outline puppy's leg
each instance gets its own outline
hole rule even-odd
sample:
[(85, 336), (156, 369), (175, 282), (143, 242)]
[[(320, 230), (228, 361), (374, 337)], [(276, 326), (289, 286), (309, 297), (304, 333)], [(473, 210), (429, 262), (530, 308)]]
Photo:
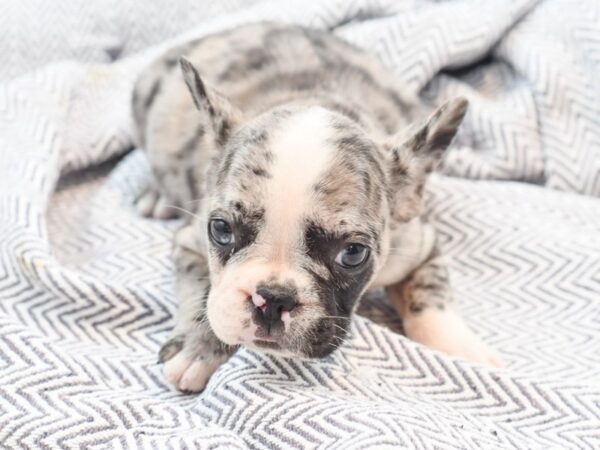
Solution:
[(162, 164), (155, 159), (151, 160), (153, 167), (153, 178), (136, 200), (136, 207), (139, 214), (143, 216), (163, 220), (175, 218), (181, 216), (182, 210), (186, 210), (193, 214), (195, 207), (192, 201), (198, 199), (198, 191), (197, 186), (199, 182), (195, 174), (192, 162), (181, 161), (179, 166), (165, 157)]
[(406, 335), (413, 340), (435, 349), (476, 362), (498, 367), (502, 364), (494, 352), (490, 349), (470, 330), (454, 307), (446, 269), (442, 262), (438, 251), (435, 248), (429, 258), (406, 279), (399, 283), (387, 287), (388, 295), (392, 304), (402, 317)]
[(206, 163), (207, 155), (202, 154), (204, 131), (202, 124), (195, 124), (188, 129), (176, 129), (176, 125), (165, 123), (160, 126), (156, 125), (149, 134), (145, 150), (152, 169), (153, 178), (142, 194), (137, 200), (137, 210), (141, 215), (158, 219), (168, 219), (180, 216), (183, 209), (194, 211), (198, 203), (192, 202), (200, 197), (200, 174)]
[(193, 392), (202, 390), (215, 370), (228, 358), (235, 349), (222, 343), (214, 334), (206, 318), (206, 298), (210, 289), (206, 258), (188, 243), (193, 242), (192, 227), (188, 225), (178, 233), (175, 244), (175, 261), (177, 269), (176, 294), (179, 304), (175, 326), (171, 336), (159, 351), (159, 361), (164, 364), (164, 374), (167, 381), (181, 391)]
[(230, 134), (242, 121), (242, 113), (229, 100), (203, 81), (191, 62), (181, 58), (181, 71), (165, 62), (182, 54), (184, 50), (169, 52), (155, 62), (139, 79), (134, 90), (132, 109), (137, 132), (138, 145), (145, 150), (153, 170), (154, 178), (152, 183), (138, 199), (137, 204), (138, 211), (143, 215), (163, 219), (179, 216), (183, 209), (193, 213), (202, 195), (202, 180), (211, 161), (221, 155)]
[(168, 219), (178, 216), (180, 212), (178, 208), (191, 206), (184, 203), (193, 198), (193, 191), (196, 187), (197, 182), (194, 168), (198, 165), (196, 160), (205, 132), (204, 126), (198, 123), (191, 100), (182, 85), (181, 93), (174, 92), (168, 95), (167, 88), (174, 83), (170, 80), (179, 75), (179, 70), (166, 63), (170, 56), (168, 51), (163, 57), (156, 60), (142, 73), (135, 86), (132, 97), (132, 112), (137, 145), (144, 150), (152, 168), (153, 176), (149, 183), (135, 201), (139, 213), (144, 216), (160, 219)]

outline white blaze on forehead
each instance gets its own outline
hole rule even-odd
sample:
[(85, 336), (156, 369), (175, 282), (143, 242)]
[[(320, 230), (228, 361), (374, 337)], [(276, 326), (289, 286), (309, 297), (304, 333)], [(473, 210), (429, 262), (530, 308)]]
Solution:
[(296, 241), (302, 225), (302, 220), (314, 197), (313, 188), (327, 169), (334, 156), (335, 148), (331, 141), (332, 133), (330, 112), (320, 107), (312, 107), (290, 116), (272, 136), (270, 142), (270, 148), (274, 155), (274, 160), (268, 185), (266, 203), (266, 226), (264, 231), (268, 234), (267, 242), (274, 246), (273, 250), (280, 256), (286, 255), (292, 243)]

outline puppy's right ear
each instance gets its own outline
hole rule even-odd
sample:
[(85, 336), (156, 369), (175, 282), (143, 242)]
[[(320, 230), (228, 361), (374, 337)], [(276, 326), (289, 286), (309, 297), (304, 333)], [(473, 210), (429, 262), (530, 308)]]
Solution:
[(205, 114), (210, 121), (217, 145), (224, 145), (230, 135), (231, 131), (243, 122), (243, 116), (240, 110), (232, 104), (228, 98), (209, 86), (203, 81), (194, 65), (184, 57), (180, 57), (180, 64), (184, 79), (196, 107), (201, 113)]

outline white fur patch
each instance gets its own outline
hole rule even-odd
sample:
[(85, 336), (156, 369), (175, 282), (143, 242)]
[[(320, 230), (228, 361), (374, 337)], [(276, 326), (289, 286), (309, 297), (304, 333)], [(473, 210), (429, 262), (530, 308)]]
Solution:
[(164, 369), (164, 375), (167, 383), (175, 385), (179, 390), (195, 392), (201, 391), (206, 385), (210, 377), (216, 370), (227, 358), (226, 356), (219, 356), (202, 360), (196, 359), (189, 355), (185, 355), (184, 352), (180, 352), (165, 364)]
[(292, 318), (289, 312), (287, 311), (283, 311), (281, 314), (281, 321), (283, 322), (285, 331), (289, 331), (291, 327)]
[(331, 137), (330, 113), (322, 107), (312, 107), (293, 115), (272, 137), (270, 146), (275, 158), (267, 190), (265, 222), (265, 232), (269, 237), (275, 261), (281, 262), (286, 260), (287, 252), (294, 243), (289, 240), (296, 239), (301, 231), (302, 219), (305, 213), (310, 210), (313, 197), (313, 187), (332, 162), (335, 148), (329, 141)]

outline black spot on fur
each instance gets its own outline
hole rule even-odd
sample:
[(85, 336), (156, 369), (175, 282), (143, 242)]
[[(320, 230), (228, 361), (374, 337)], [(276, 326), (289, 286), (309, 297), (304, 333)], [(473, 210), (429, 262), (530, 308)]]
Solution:
[(357, 268), (349, 269), (343, 268), (335, 262), (336, 255), (349, 243), (354, 240), (347, 234), (338, 234), (327, 231), (315, 224), (308, 222), (305, 227), (305, 243), (308, 256), (317, 263), (327, 268), (330, 275), (327, 279), (312, 270), (313, 278), (321, 298), (326, 304), (326, 308), (333, 309), (336, 315), (349, 316), (359, 296), (372, 274), (373, 268), (373, 259), (369, 258), (364, 264)]
[(247, 76), (252, 72), (258, 71), (269, 65), (272, 60), (272, 56), (263, 48), (252, 48), (244, 51), (242, 57), (234, 59), (233, 60), (218, 77), (222, 81), (232, 81), (240, 79)]
[[(205, 308), (206, 308), (206, 304), (208, 297), (210, 293), (211, 288), (211, 284), (207, 282), (203, 291), (203, 296), (200, 301), (203, 303)], [(202, 320), (202, 317), (198, 317), (197, 320), (200, 321)]]
[(359, 176), (360, 174), (360, 176), (364, 191), (368, 197), (369, 196), (370, 196), (372, 185), (371, 177), (369, 172), (367, 171), (361, 170)]
[[(243, 142), (243, 146), (247, 147), (251, 147), (262, 146), (266, 143), (268, 137), (268, 133), (266, 129), (259, 130), (249, 130), (244, 137)], [(265, 152), (265, 154), (270, 154), (270, 152)]]
[[(297, 90), (307, 90), (314, 88), (327, 90), (336, 87), (324, 85), (322, 74), (323, 70), (329, 73), (335, 73), (341, 76), (356, 79), (368, 90), (375, 92), (381, 97), (387, 99), (403, 116), (408, 116), (410, 109), (402, 100), (398, 93), (391, 89), (380, 85), (367, 70), (352, 63), (352, 61), (341, 55), (357, 52), (357, 48), (349, 43), (321, 30), (309, 29), (294, 27), (287, 27), (287, 29), (274, 29), (265, 35), (264, 45), (268, 46), (270, 42), (281, 40), (290, 39), (300, 42), (299, 36), (303, 36), (307, 41), (307, 47), (313, 49), (320, 61), (321, 66), (319, 70), (308, 72), (291, 74), (286, 80), (278, 79), (268, 80), (264, 87), (281, 85), (286, 86), (292, 86)], [(339, 111), (356, 121), (355, 113), (350, 109), (343, 108)]]
[(254, 210), (242, 209), (235, 221), (235, 226), (239, 236), (237, 245), (236, 246), (236, 250), (247, 247), (254, 242), (259, 231), (263, 227), (265, 210), (263, 208)]
[(455, 136), (458, 128), (443, 128), (436, 131), (430, 138), (427, 146), (430, 151), (444, 151), (448, 147)]
[(271, 164), (273, 162), (274, 158), (274, 157), (273, 153), (269, 151), (265, 151), (263, 154), (264, 159), (267, 164)]
[(227, 120), (223, 118), (223, 119), (220, 123), (216, 136), (216, 141), (219, 146), (223, 146), (226, 142), (229, 136), (229, 134), (231, 130), (231, 125)]
[(151, 88), (148, 94), (145, 98), (144, 103), (144, 109), (146, 110), (150, 109), (154, 101), (159, 93), (161, 89), (161, 85), (162, 79), (158, 78), (160, 79), (155, 80), (151, 87)]
[(409, 305), (409, 311), (416, 314), (421, 313), (426, 307), (426, 305), (422, 303), (418, 302), (411, 302)]
[(256, 176), (263, 178), (269, 178), (272, 176), (264, 169), (259, 167), (255, 167), (253, 168), (252, 169), (252, 173)]
[(190, 154), (198, 150), (198, 145), (205, 133), (205, 130), (202, 124), (197, 124), (195, 132), (191, 138), (185, 142), (181, 149), (177, 154), (177, 159), (183, 159), (189, 157)]
[(416, 194), (420, 197), (424, 196), (423, 195), (424, 185), (424, 183), (419, 183), (415, 189)]
[[(233, 202), (230, 206), (232, 210), (229, 214), (225, 213), (221, 214), (217, 212), (213, 214), (211, 218), (220, 218), (229, 222), (234, 234), (234, 243), (230, 245), (222, 246), (217, 245), (211, 242), (211, 247), (218, 257), (222, 265), (226, 264), (232, 256), (254, 243), (259, 231), (263, 226), (264, 218), (264, 209), (248, 209), (240, 202)], [(210, 219), (207, 225), (207, 234), (209, 231)]]
[(319, 181), (313, 185), (313, 190), (315, 194), (320, 195), (327, 196), (335, 194), (338, 189), (326, 178)]
[[(250, 173), (262, 178), (270, 178), (270, 175), (265, 167), (257, 165), (262, 163), (261, 158), (264, 158), (264, 165), (267, 166), (272, 162), (273, 156), (271, 152), (266, 150), (261, 150), (268, 138), (268, 131), (264, 129), (258, 130), (252, 129), (242, 130), (242, 136), (238, 134), (232, 143), (226, 147), (225, 154), (218, 171), (217, 180), (217, 185), (222, 186), (229, 176), (234, 176), (241, 180), (246, 179)], [(248, 164), (244, 167), (238, 167), (232, 172), (233, 162), (237, 153), (240, 152), (240, 149), (244, 149), (241, 153), (250, 152), (251, 164)], [(240, 181), (241, 189), (246, 192), (249, 187), (244, 181)]]
[(184, 340), (184, 336), (177, 336), (170, 339), (160, 348), (158, 357), (159, 363), (164, 363), (169, 360), (179, 352), (183, 347)]
[(233, 161), (235, 153), (235, 149), (233, 147), (228, 148), (220, 166), (217, 178), (217, 185), (221, 187), (224, 183), (231, 168)]
[(408, 169), (406, 166), (397, 162), (392, 165), (390, 170), (390, 174), (391, 180), (390, 186), (392, 190), (391, 192), (392, 196), (396, 191), (398, 187), (404, 186), (409, 184), (413, 181), (409, 174)]
[(188, 167), (185, 172), (186, 182), (190, 192), (192, 200), (198, 199), (199, 193), (198, 181), (195, 174), (195, 167)]
[(189, 262), (184, 268), (184, 272), (187, 274), (191, 273), (196, 267), (197, 266), (195, 262)]
[(375, 156), (375, 145), (371, 140), (357, 134), (353, 134), (351, 135), (346, 135), (339, 138), (336, 142), (337, 148), (341, 151), (346, 152), (355, 157), (359, 156), (363, 158), (374, 168), (379, 166), (377, 158)]
[(356, 110), (349, 106), (345, 104), (339, 102), (333, 101), (327, 101), (326, 104), (329, 108), (340, 113), (353, 121), (359, 124), (363, 123), (360, 117), (360, 115)]

